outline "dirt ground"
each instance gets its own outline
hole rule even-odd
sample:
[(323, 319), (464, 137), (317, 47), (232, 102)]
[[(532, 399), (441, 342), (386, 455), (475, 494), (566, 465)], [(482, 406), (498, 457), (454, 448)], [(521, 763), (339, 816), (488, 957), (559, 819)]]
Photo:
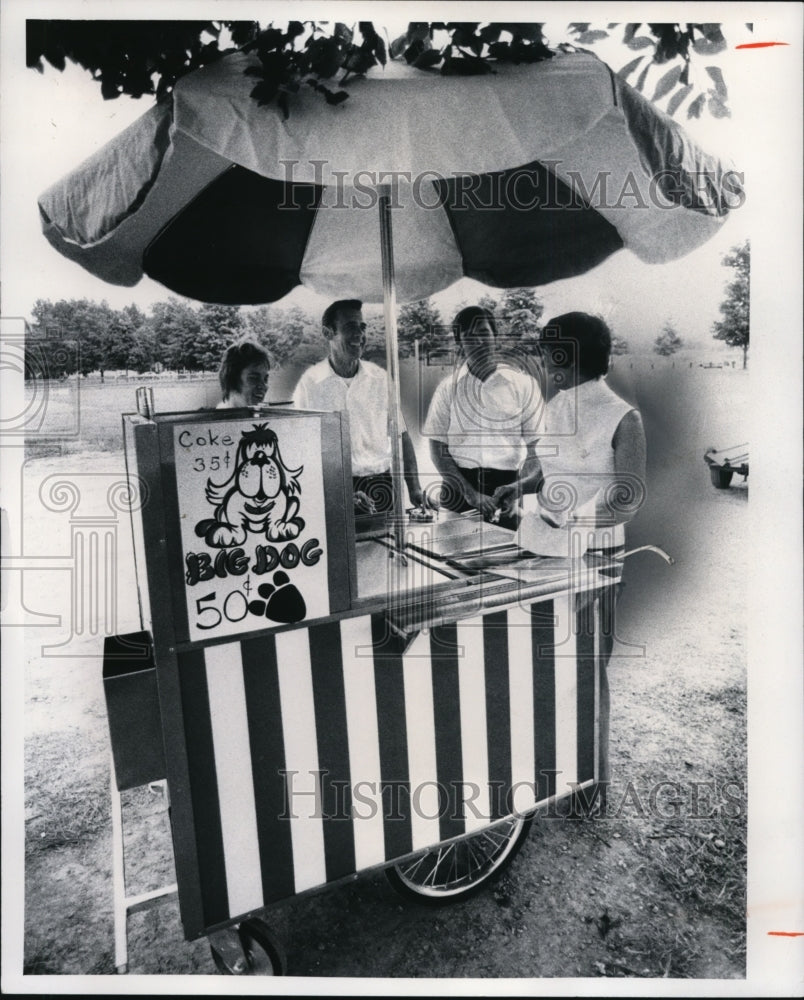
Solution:
[[(617, 645), (609, 668), (612, 708), (612, 782), (606, 816), (573, 820), (563, 805), (537, 816), (523, 849), (503, 877), (474, 898), (437, 910), (398, 897), (381, 872), (365, 873), (349, 883), (275, 905), (265, 915), (284, 941), (289, 976), (428, 978), (616, 977), (733, 979), (745, 976), (746, 710), (746, 555), (742, 542), (748, 527), (748, 486), (738, 477), (729, 490), (714, 490), (701, 456), (707, 444), (737, 444), (748, 383), (742, 372), (695, 372), (640, 383), (655, 405), (640, 400), (649, 436), (651, 500), (632, 527), (629, 544), (659, 543), (677, 559), (672, 568), (648, 552), (630, 557), (618, 612)], [(98, 634), (79, 635), (53, 655), (63, 633), (41, 621), (26, 630), (25, 753), (25, 970), (29, 975), (114, 973), (114, 964), (107, 728)], [(174, 898), (128, 919), (129, 971), (133, 974), (215, 974), (207, 941), (185, 942)], [(43, 508), (42, 496), (57, 478), (92, 468), (82, 488), (83, 511), (96, 511), (122, 467), (114, 454), (33, 460), (26, 469), (25, 509), (39, 520), (26, 539), (26, 554), (56, 557), (52, 539), (65, 515)], [(133, 889), (141, 891), (174, 881), (166, 802), (158, 790), (140, 788), (124, 794), (126, 847)], [(24, 607), (70, 618), (69, 575), (65, 565), (31, 577)], [(118, 632), (137, 627), (131, 563), (120, 527), (120, 560), (110, 571), (119, 587)], [(69, 556), (69, 533), (63, 530), (58, 556)]]

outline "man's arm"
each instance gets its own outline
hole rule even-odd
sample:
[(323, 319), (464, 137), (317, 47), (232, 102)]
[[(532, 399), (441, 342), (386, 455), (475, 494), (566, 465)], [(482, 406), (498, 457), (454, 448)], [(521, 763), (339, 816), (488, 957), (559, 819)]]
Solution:
[(463, 476), (449, 451), (448, 445), (444, 442), (432, 438), (430, 446), (432, 459), (445, 482), (445, 489), (463, 497), (466, 503), (480, 511), (485, 518), (489, 518), (494, 514), (495, 504), (491, 497), (478, 493)]
[(401, 435), (402, 455), (405, 479), (410, 500), (413, 506), (423, 507), (423, 495), (419, 479), (417, 459), (412, 441), (408, 432), (404, 430)]

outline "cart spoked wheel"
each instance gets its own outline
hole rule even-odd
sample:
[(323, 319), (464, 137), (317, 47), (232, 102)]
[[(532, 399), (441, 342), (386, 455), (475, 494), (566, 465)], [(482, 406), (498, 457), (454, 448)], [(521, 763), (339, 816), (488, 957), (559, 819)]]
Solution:
[(210, 947), (215, 965), (221, 973), (228, 975), (247, 975), (282, 976), (286, 974), (286, 959), (281, 942), (265, 921), (257, 918), (241, 922), (236, 931), (241, 947), (223, 949), (210, 942)]
[(478, 892), (492, 879), (498, 876), (511, 862), (527, 838), (533, 819), (533, 815), (512, 818), (468, 838), (442, 845), (386, 870), (388, 881), (401, 894), (424, 904), (437, 906), (464, 899)]

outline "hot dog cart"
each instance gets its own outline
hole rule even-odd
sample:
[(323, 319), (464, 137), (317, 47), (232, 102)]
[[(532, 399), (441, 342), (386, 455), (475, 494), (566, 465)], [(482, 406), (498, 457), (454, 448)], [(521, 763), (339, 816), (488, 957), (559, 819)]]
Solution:
[[(169, 891), (177, 892), (185, 938), (209, 936), (219, 967), (228, 970), (214, 943), (220, 928), (238, 927), (250, 963), (258, 947), (271, 953), (255, 918), (274, 902), (384, 866), (398, 889), (438, 903), (474, 891), (512, 859), (538, 806), (594, 785), (598, 776), (598, 709), (600, 670), (611, 649), (613, 592), (623, 563), (603, 558), (540, 558), (519, 549), (514, 532), (483, 522), (475, 512), (420, 521), (407, 517), (401, 533), (377, 516), (356, 527), (352, 501), (348, 428), (342, 415), (271, 408), (153, 414), (146, 408), (123, 418), (128, 476), (141, 498), (132, 520), (142, 631), (107, 639), (104, 672), (113, 760), (117, 968), (127, 968), (126, 919), (130, 911)], [(164, 778), (167, 782), (177, 885), (136, 898), (126, 896), (119, 791)]]

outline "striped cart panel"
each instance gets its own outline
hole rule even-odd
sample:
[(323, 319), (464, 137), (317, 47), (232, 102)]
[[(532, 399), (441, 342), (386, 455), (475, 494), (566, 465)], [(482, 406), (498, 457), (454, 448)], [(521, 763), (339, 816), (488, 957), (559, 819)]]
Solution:
[(207, 928), (243, 915), (270, 903), (483, 828), (516, 811), (525, 811), (596, 776), (598, 667), (608, 649), (598, 599), (568, 595), (524, 607), (512, 607), (422, 631), (408, 644), (391, 633), (382, 614), (319, 623), (305, 628), (180, 653), (179, 672), (204, 923)]

